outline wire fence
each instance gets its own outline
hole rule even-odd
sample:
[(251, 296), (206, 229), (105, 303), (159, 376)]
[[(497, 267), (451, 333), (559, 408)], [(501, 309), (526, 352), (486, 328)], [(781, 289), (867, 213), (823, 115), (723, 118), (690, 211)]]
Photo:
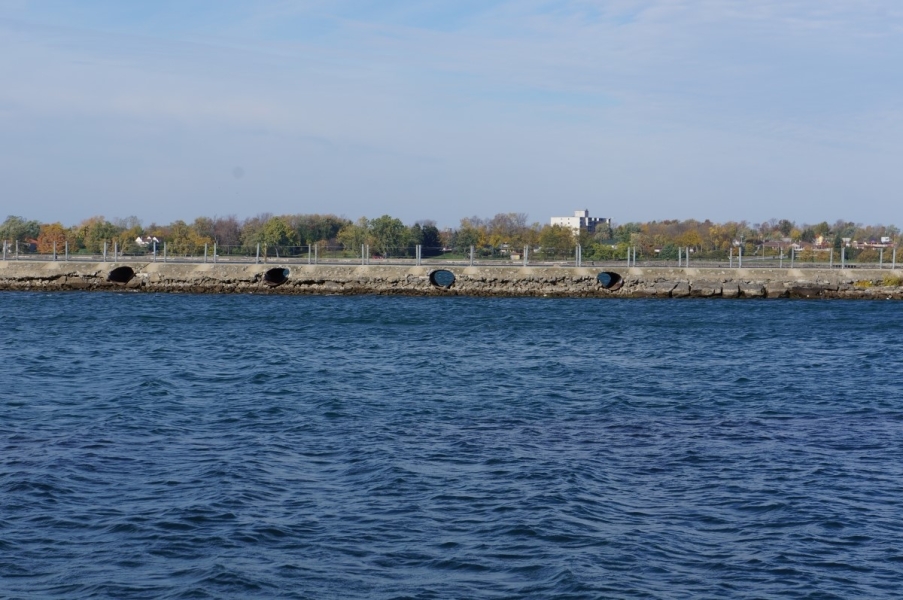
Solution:
[(358, 248), (326, 243), (299, 246), (207, 244), (189, 247), (162, 242), (144, 247), (129, 244), (125, 251), (114, 241), (105, 243), (102, 248), (70, 250), (67, 242), (39, 252), (37, 245), (5, 240), (2, 244), (2, 260), (97, 262), (241, 263), (396, 265), (429, 265), (605, 267), (714, 268), (838, 268), (897, 269), (896, 247), (787, 250), (768, 250), (745, 256), (741, 248), (732, 248), (727, 252), (703, 253), (691, 248), (671, 248), (666, 253), (634, 247), (595, 246), (585, 249), (579, 246), (567, 248), (470, 246), (465, 248), (431, 247), (412, 245), (400, 247), (379, 247), (363, 244)]

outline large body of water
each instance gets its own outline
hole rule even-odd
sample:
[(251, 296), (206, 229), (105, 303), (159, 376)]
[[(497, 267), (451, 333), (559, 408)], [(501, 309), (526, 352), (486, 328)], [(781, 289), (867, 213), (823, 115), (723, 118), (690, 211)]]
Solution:
[(903, 583), (903, 304), (887, 302), (576, 300), (356, 297), (293, 297), (2, 293), (0, 311), (0, 598), (85, 598), (897, 598)]

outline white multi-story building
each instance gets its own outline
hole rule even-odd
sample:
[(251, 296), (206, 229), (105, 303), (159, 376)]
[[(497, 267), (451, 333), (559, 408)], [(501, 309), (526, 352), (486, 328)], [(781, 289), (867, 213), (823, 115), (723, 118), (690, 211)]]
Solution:
[(569, 228), (573, 231), (576, 236), (581, 230), (585, 230), (589, 233), (594, 233), (598, 225), (611, 223), (611, 218), (590, 217), (587, 209), (574, 211), (574, 216), (566, 217), (551, 217), (551, 225), (558, 225)]

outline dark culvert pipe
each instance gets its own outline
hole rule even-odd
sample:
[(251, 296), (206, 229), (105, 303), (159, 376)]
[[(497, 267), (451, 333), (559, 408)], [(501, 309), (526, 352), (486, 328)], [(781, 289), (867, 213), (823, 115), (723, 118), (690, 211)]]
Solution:
[(135, 276), (135, 272), (131, 267), (125, 266), (114, 268), (108, 275), (107, 281), (119, 284), (126, 284)]
[(272, 268), (265, 272), (263, 279), (264, 283), (271, 287), (276, 287), (281, 285), (288, 281), (290, 274), (290, 270), (285, 268)]
[(446, 289), (451, 287), (455, 281), (455, 276), (451, 271), (445, 270), (435, 270), (430, 273), (429, 277), (430, 283), (434, 286)]
[(597, 279), (598, 283), (605, 289), (615, 291), (621, 288), (623, 284), (623, 279), (619, 274), (612, 272), (602, 272), (598, 274)]

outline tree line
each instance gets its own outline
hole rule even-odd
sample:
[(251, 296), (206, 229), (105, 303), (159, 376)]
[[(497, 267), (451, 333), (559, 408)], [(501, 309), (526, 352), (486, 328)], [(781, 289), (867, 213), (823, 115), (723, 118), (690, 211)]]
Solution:
[(46, 254), (68, 245), (69, 252), (96, 254), (115, 242), (121, 252), (129, 254), (149, 251), (136, 240), (155, 238), (174, 255), (196, 255), (217, 243), (220, 253), (254, 252), (258, 245), (284, 253), (312, 246), (340, 248), (356, 254), (362, 246), (369, 246), (372, 253), (385, 256), (403, 254), (413, 255), (415, 246), (421, 245), (424, 257), (443, 252), (467, 253), (472, 246), (479, 254), (520, 252), (524, 248), (549, 255), (567, 255), (579, 243), (586, 260), (619, 258), (632, 246), (642, 255), (676, 259), (679, 248), (688, 248), (699, 257), (722, 257), (734, 247), (742, 246), (747, 256), (787, 243), (823, 248), (838, 248), (851, 242), (878, 243), (889, 238), (895, 244), (900, 230), (892, 225), (865, 225), (842, 220), (809, 224), (774, 218), (757, 224), (744, 221), (715, 222), (691, 220), (669, 220), (602, 225), (593, 232), (582, 231), (577, 234), (564, 227), (530, 222), (525, 213), (500, 213), (488, 219), (474, 216), (461, 219), (458, 227), (439, 229), (434, 221), (424, 220), (407, 225), (390, 214), (371, 219), (361, 217), (355, 221), (330, 214), (276, 215), (265, 213), (241, 220), (233, 215), (196, 218), (191, 224), (181, 220), (166, 224), (151, 223), (145, 227), (137, 217), (108, 220), (102, 216), (91, 217), (71, 227), (10, 216), (0, 226), (0, 239), (21, 244), (24, 249)]

